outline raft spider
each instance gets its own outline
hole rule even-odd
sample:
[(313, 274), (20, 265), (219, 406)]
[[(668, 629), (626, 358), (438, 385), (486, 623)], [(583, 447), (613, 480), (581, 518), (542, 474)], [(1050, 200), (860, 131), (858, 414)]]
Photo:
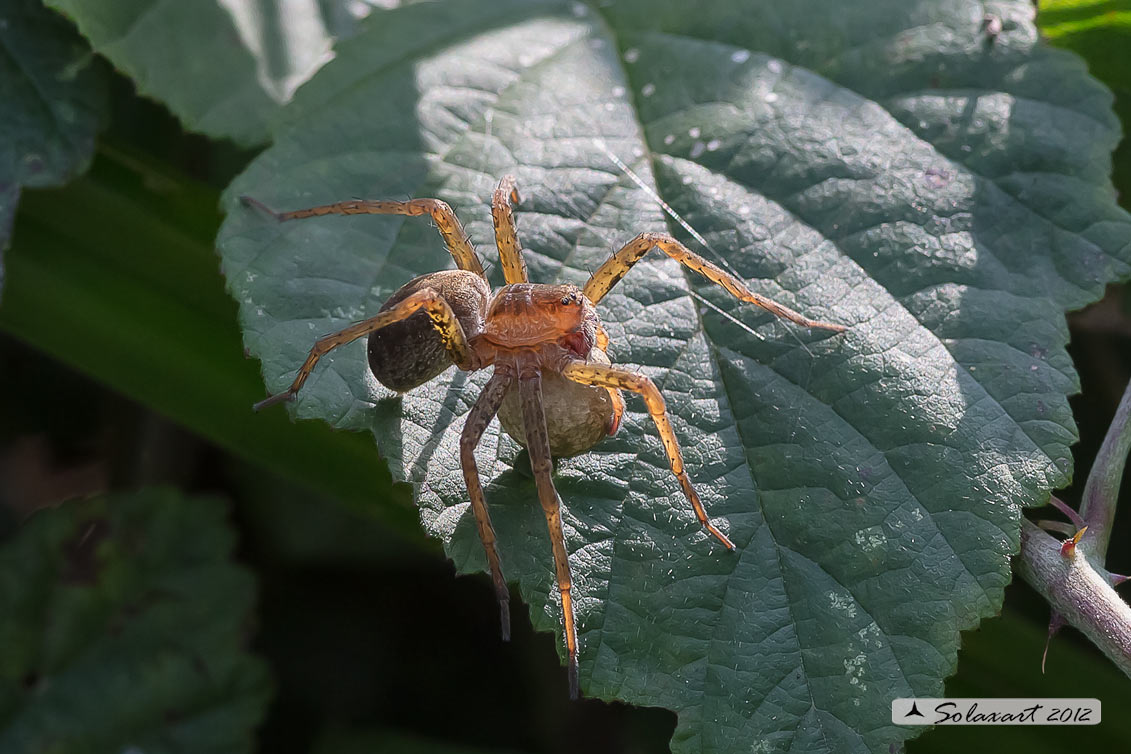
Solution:
[[(431, 216), (458, 268), (419, 276), (396, 291), (374, 316), (316, 341), (289, 388), (254, 405), (255, 411), (294, 398), (322, 356), (337, 347), (368, 335), (368, 362), (375, 377), (388, 388), (403, 393), (435, 377), (453, 364), (466, 371), (495, 367), (492, 375), (467, 417), (460, 440), (460, 458), (468, 493), (496, 592), (503, 638), (509, 639), (509, 595), (473, 452), (494, 415), (499, 414), (503, 428), (527, 449), (551, 541), (567, 651), (570, 697), (578, 697), (578, 654), (569, 565), (560, 512), (561, 503), (552, 480), (552, 457), (582, 453), (618, 429), (624, 406), (621, 389), (640, 394), (656, 426), (670, 466), (701, 525), (730, 551), (736, 547), (710, 520), (685, 471), (683, 458), (661, 394), (649, 377), (612, 365), (606, 354), (609, 342), (595, 306), (648, 251), (655, 247), (739, 298), (805, 327), (844, 331), (844, 326), (813, 320), (747, 289), (741, 281), (691, 251), (666, 233), (640, 233), (598, 267), (583, 287), (530, 283), (519, 244), (512, 206), (520, 200), (513, 176), (503, 177), (493, 195), (492, 212), (496, 242), (506, 284), (493, 293), (481, 265), (456, 215), (444, 201), (423, 198), (406, 201), (353, 200), (279, 213), (249, 196), (241, 200), (281, 221), (325, 215), (377, 214)], [(553, 383), (544, 403), (543, 378)]]

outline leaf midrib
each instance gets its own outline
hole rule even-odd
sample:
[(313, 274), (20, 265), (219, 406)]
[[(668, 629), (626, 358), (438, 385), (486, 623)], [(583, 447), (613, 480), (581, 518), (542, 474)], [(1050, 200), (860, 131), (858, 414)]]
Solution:
[[(617, 61), (620, 66), (620, 72), (626, 85), (625, 90), (633, 92), (631, 110), (635, 120), (639, 140), (646, 152), (641, 161), (648, 161), (649, 175), (652, 179), (654, 189), (659, 195), (660, 189), (655, 180), (655, 167), (656, 151), (647, 139), (647, 132), (639, 118), (640, 104), (633, 88), (629, 86), (630, 80), (628, 73), (623, 64), (623, 57), (620, 53), (621, 46), (617, 37), (606, 20), (604, 25), (608, 35), (613, 41), (618, 52)], [(921, 509), (926, 513), (926, 517), (930, 519), (940, 539), (946, 542), (952, 557), (965, 571), (973, 584), (980, 589), (987, 604), (992, 604), (992, 600), (985, 587), (961, 557), (948, 538), (943, 533), (941, 528), (934, 522), (934, 518), (930, 511), (909, 488), (906, 482), (889, 460), (886, 464), (895, 476), (900, 479), (903, 488), (911, 499), (915, 500)], [(874, 616), (874, 611), (867, 607), (854, 592), (845, 585), (837, 578), (818, 563), (818, 567), (835, 583), (841, 586), (853, 599), (878, 628), (883, 632), (888, 650), (896, 663), (900, 668), (900, 672), (907, 687), (911, 689), (911, 683), (903, 669), (897, 653), (893, 649), (891, 640), (892, 634), (881, 626)], [(709, 350), (716, 373), (720, 375), (720, 380), (727, 402), (728, 412), (733, 418), (733, 412), (728, 409), (734, 404), (730, 389), (721, 368), (721, 364), (716, 345), (710, 338), (706, 336), (706, 331), (699, 306), (692, 301), (692, 307), (698, 322), (697, 332), (703, 334), (705, 340), (709, 346)], [(780, 549), (785, 547), (765, 516), (759, 504), (757, 510), (762, 522), (770, 532), (775, 544), (775, 552), (779, 567), (778, 571), (784, 588), (789, 592), (784, 568), (781, 562)], [(1035, 449), (1040, 453), (1040, 448), (1029, 434), (1026, 428), (1018, 423), (982, 385), (976, 380), (970, 378), (973, 383), (977, 385), (982, 394), (991, 401), (1000, 410), (1003, 415), (1008, 417), (1012, 422), (1030, 441)], [(933, 339), (938, 343), (950, 354), (954, 364), (960, 364), (951, 352), (948, 345), (922, 324), (916, 316), (900, 303), (900, 299), (885, 289), (893, 301), (898, 304), (902, 310), (917, 323), (920, 329), (930, 332)], [(765, 197), (793, 217), (800, 223), (811, 230), (823, 239), (829, 241), (839, 252), (840, 248), (832, 239), (827, 238), (820, 229), (803, 220), (796, 213), (769, 197)], [(797, 642), (797, 652), (804, 676), (806, 689), (809, 695), (814, 710), (822, 710), (816, 704), (809, 678), (809, 673), (804, 667), (804, 658), (800, 646), (799, 638)], [(847, 420), (841, 417), (844, 424), (848, 426), (863, 440), (887, 461), (887, 453), (876, 447), (866, 436), (862, 434)], [(734, 421), (732, 425), (736, 434), (742, 439), (742, 443), (744, 450), (752, 447), (738, 422)], [(681, 273), (685, 282), (688, 298), (692, 298), (691, 293), (695, 290), (687, 270), (680, 265)], [(660, 32), (658, 35), (683, 37), (694, 41), (705, 42), (738, 49), (747, 49), (732, 45), (714, 41), (709, 42), (686, 35), (673, 35)], [(723, 592), (723, 604), (725, 607), (725, 597), (729, 590), (739, 561), (735, 560), (735, 568), (726, 576)], [(754, 466), (748, 458), (745, 464), (749, 473), (751, 482), (755, 490), (761, 489), (753, 473)], [(722, 616), (722, 607), (715, 615), (715, 623), (712, 628), (712, 637), (709, 643), (713, 645), (717, 642), (716, 634), (718, 621)], [(724, 173), (720, 173), (700, 163), (693, 161), (697, 165), (729, 181), (736, 180)], [(797, 622), (793, 613), (793, 601), (787, 598), (790, 620), (794, 628), (795, 637)], [(867, 98), (834, 80), (829, 80), (836, 85), (850, 91), (863, 100), (872, 101)], [(669, 232), (675, 231), (669, 221), (669, 217), (665, 214), (665, 223)], [(950, 658), (951, 667), (957, 662), (957, 654), (952, 651)], [(787, 376), (775, 369), (775, 373), (788, 382), (794, 384)], [(840, 415), (832, 405), (824, 404), (833, 415)], [(825, 742), (825, 749), (829, 749), (823, 725), (821, 731), (822, 738)], [(954, 161), (942, 154), (931, 144), (932, 150), (952, 163)], [(1016, 203), (1020, 204), (1018, 200), (1002, 190), (994, 184), (1001, 193), (1010, 197)], [(707, 686), (706, 681), (706, 669), (703, 673), (703, 687), (706, 693)], [(994, 183), (991, 179), (981, 176), (976, 171), (970, 170), (987, 182)], [(893, 121), (902, 124), (897, 118), (884, 108)], [(665, 370), (665, 376), (660, 383), (666, 383), (670, 368)], [(754, 193), (760, 193), (754, 187), (742, 185)], [(613, 569), (610, 566), (610, 578), (607, 583), (611, 589), (612, 580), (611, 575)], [(1037, 214), (1031, 208), (1021, 205), (1021, 206), (1032, 214)], [(924, 143), (931, 143), (916, 136), (911, 132), (916, 139)], [(681, 350), (681, 354), (685, 353), (690, 341)], [(870, 279), (872, 278), (861, 267), (861, 272)], [(802, 554), (797, 552), (798, 557), (806, 557), (807, 560), (811, 560)], [(613, 566), (616, 561), (614, 552)], [(828, 710), (824, 710), (830, 714), (835, 714)], [(598, 17), (604, 19), (599, 12)], [(852, 260), (848, 255), (844, 255), (848, 259)], [(793, 385), (799, 389), (802, 389), (797, 385)], [(678, 361), (678, 357), (672, 361)], [(708, 665), (712, 664), (708, 659)], [(747, 50), (751, 52), (757, 51)]]
[[(612, 26), (599, 10), (594, 8), (607, 36), (612, 42), (617, 53), (615, 57), (626, 93), (633, 92), (630, 96), (630, 109), (636, 129), (638, 141), (644, 149), (644, 154), (637, 162), (645, 162), (648, 167), (648, 177), (652, 179), (652, 189), (659, 196), (660, 188), (655, 179), (655, 151), (647, 138), (647, 131), (639, 117), (640, 105), (636, 91), (631, 85), (631, 79), (625, 66), (620, 41)], [(725, 577), (721, 594), (720, 606), (713, 618), (704, 665), (699, 684), (706, 699), (711, 697), (708, 681), (708, 670), (712, 663), (713, 648), (718, 645), (718, 625), (726, 606), (726, 599), (741, 561), (740, 556), (734, 558), (731, 570)], [(678, 264), (690, 306), (698, 323), (694, 333), (702, 335), (710, 354), (716, 374), (720, 375), (729, 415), (733, 418), (732, 399), (722, 374), (714, 345), (706, 335), (701, 311), (691, 295), (694, 290), (687, 270), (683, 265)], [(796, 629), (797, 623), (793, 613), (792, 601), (786, 597), (791, 624), (794, 628), (796, 652), (812, 708), (817, 709), (809, 674), (804, 665), (804, 659)], [(614, 546), (606, 586), (605, 605), (611, 593), (614, 571), (617, 561)], [(693, 335), (686, 341), (673, 361), (673, 365), (687, 352), (697, 335)], [(780, 550), (775, 550), (779, 566), (778, 572), (784, 588), (786, 581), (780, 558)], [(748, 460), (746, 466), (755, 494), (758, 489), (751, 465)], [(757, 515), (772, 534), (761, 506), (756, 505)], [(663, 377), (658, 382), (662, 392), (672, 368), (665, 368)], [(829, 750), (827, 737), (821, 725), (821, 737), (827, 751)], [(744, 437), (736, 420), (733, 425), (736, 436)], [(664, 221), (668, 232), (674, 231), (665, 212)], [(603, 624), (598, 640), (598, 650), (604, 634)], [(618, 533), (624, 519), (622, 506), (622, 514), (618, 521)], [(637, 454), (633, 464), (634, 468), (641, 457)], [(798, 727), (802, 721), (800, 716), (797, 720)], [(703, 735), (700, 730), (700, 743)]]

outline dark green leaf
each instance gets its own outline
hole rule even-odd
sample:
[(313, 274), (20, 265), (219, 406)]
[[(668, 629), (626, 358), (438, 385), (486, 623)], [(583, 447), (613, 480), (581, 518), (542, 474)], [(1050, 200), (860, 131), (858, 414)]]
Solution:
[(263, 714), (269, 691), (265, 665), (243, 652), (254, 595), (252, 576), (229, 562), (235, 541), (225, 522), (225, 508), (219, 501), (205, 498), (186, 499), (167, 491), (148, 491), (71, 503), (36, 513), (0, 552), (0, 745), (3, 752), (227, 752), (250, 751), (252, 729)]
[(250, 406), (262, 395), (262, 384), (252, 363), (243, 358), (233, 303), (226, 297), (211, 241), (219, 222), (216, 191), (132, 157), (111, 152), (98, 159), (89, 175), (58, 191), (30, 193), (21, 206), (18, 235), (9, 256), (10, 285), (0, 315), (1, 328), (232, 452), (292, 481), (334, 496), (366, 515), (375, 515), (398, 530), (418, 533), (412, 510), (400, 493), (390, 493), (388, 473), (371, 442), (359, 435), (334, 432), (316, 422), (293, 428), (283, 415), (254, 415)]
[(322, 3), (232, 2), (209, 0), (188, 3), (177, 0), (46, 0), (47, 4), (72, 18), (97, 52), (103, 54), (132, 79), (140, 92), (166, 104), (190, 129), (218, 138), (228, 138), (247, 146), (266, 142), (271, 122), (299, 85), (327, 61), (334, 37), (350, 32), (355, 22), (343, 0)]
[[(284, 210), (355, 197), (439, 196), (455, 206), (481, 249), (492, 243), (487, 201), (500, 174), (515, 173), (524, 196), (518, 218), (533, 280), (578, 282), (635, 233), (669, 229), (762, 292), (812, 316), (851, 325), (843, 336), (803, 332), (736, 301), (664, 258), (646, 259), (601, 306), (615, 360), (651, 375), (664, 393), (693, 478), (710, 512), (739, 546), (729, 555), (700, 529), (678, 490), (646, 413), (632, 397), (623, 433), (557, 468), (581, 632), (582, 684), (586, 694), (677, 709), (676, 751), (880, 751), (911, 732), (889, 725), (892, 697), (939, 694), (955, 663), (959, 632), (999, 609), (1022, 506), (1039, 504), (1069, 479), (1075, 429), (1065, 396), (1077, 389), (1062, 312), (1097, 299), (1106, 283), (1129, 272), (1131, 222), (1115, 205), (1108, 174), (1118, 131), (1107, 90), (1087, 76), (1079, 59), (1038, 44), (1029, 1), (882, 3), (638, 3), (594, 7), (574, 2), (436, 3), (380, 14), (299, 95), (288, 111), (291, 125), (229, 190), (220, 246), (250, 352), (262, 360), (270, 391), (285, 389), (315, 338), (374, 313), (390, 292), (415, 275), (452, 265), (433, 230), (416, 218), (329, 217), (280, 225), (236, 204), (242, 193)], [(464, 572), (486, 566), (458, 468), (457, 433), (486, 375), (452, 373), (398, 399), (373, 382), (360, 341), (327, 357), (299, 396), (294, 415), (373, 431), (397, 478), (414, 483), (425, 524)], [(514, 443), (491, 429), (478, 454), (507, 575), (517, 581), (540, 629), (561, 629), (544, 520)], [(695, 238), (663, 215), (657, 194), (697, 230)], [(1002, 21), (999, 35), (986, 28), (986, 12)]]
[(2, 253), (9, 245), (12, 223), (22, 187), (59, 186), (86, 168), (93, 152), (94, 140), (105, 95), (103, 80), (93, 68), (91, 52), (69, 24), (34, 0), (9, 0), (0, 11), (0, 101), (4, 107), (0, 123), (0, 291), (4, 276)]

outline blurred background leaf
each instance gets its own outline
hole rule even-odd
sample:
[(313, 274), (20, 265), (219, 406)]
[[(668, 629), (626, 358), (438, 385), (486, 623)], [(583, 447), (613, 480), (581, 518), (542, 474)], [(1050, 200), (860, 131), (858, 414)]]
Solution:
[[(382, 515), (411, 537), (419, 529), (404, 496), (390, 495), (386, 467), (367, 438), (309, 423), (295, 429), (282, 414), (255, 416), (249, 407), (264, 394), (254, 366), (244, 359), (235, 322), (235, 307), (224, 293), (209, 235), (218, 222), (216, 191), (113, 150), (105, 150), (90, 175), (55, 193), (30, 195), (17, 227), (22, 241), (13, 248), (9, 261), (12, 278), (19, 281), (0, 310), (0, 326), (243, 457), (252, 459), (269, 469)], [(61, 206), (69, 221), (59, 222)]]
[(216, 499), (186, 498), (170, 490), (147, 490), (69, 503), (35, 514), (0, 551), (0, 750), (10, 754), (133, 751), (158, 753), (251, 751), (253, 730), (263, 715), (270, 689), (266, 664), (245, 653), (254, 602), (253, 575), (230, 562), (235, 537), (225, 521), (226, 507)]
[(367, 3), (342, 0), (204, 0), (188, 3), (177, 0), (47, 0), (47, 4), (69, 16), (94, 48), (133, 80), (139, 92), (166, 104), (190, 130), (254, 147), (269, 140), (271, 122), (297, 88), (331, 58), (334, 39), (351, 34), (358, 18), (369, 11)]
[(3, 105), (3, 115), (0, 119), (0, 295), (4, 279), (4, 250), (9, 246), (12, 224), (22, 188), (58, 186), (85, 170), (93, 154), (95, 137), (105, 105), (105, 81), (88, 47), (68, 23), (45, 8), (39, 0), (7, 0), (0, 10), (0, 101)]

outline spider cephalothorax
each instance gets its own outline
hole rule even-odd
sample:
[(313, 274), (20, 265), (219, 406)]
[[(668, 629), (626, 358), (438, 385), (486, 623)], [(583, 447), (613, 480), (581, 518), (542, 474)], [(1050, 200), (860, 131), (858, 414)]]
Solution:
[(735, 545), (710, 521), (684, 469), (683, 458), (659, 391), (648, 377), (610, 364), (607, 354), (608, 338), (601, 326), (595, 305), (651, 248), (657, 248), (744, 300), (804, 326), (842, 331), (842, 326), (812, 320), (748, 290), (741, 281), (687, 249), (669, 234), (642, 233), (612, 255), (592, 275), (584, 287), (529, 283), (511, 210), (518, 198), (513, 177), (504, 177), (493, 195), (492, 210), (497, 244), (506, 284), (492, 294), (481, 265), (450, 206), (434, 198), (399, 201), (348, 201), (278, 214), (248, 196), (244, 201), (284, 220), (331, 214), (370, 214), (431, 215), (459, 269), (431, 273), (414, 279), (395, 292), (375, 316), (317, 340), (288, 389), (257, 404), (256, 409), (294, 398), (322, 355), (337, 347), (367, 335), (370, 367), (377, 379), (394, 391), (404, 392), (428, 381), (453, 364), (466, 371), (493, 367), (494, 371), (466, 419), (460, 442), (461, 466), (499, 602), (502, 634), (509, 639), (509, 597), (474, 455), (476, 445), (496, 413), (506, 431), (528, 449), (539, 498), (549, 529), (562, 610), (571, 696), (578, 694), (577, 641), (571, 593), (570, 567), (562, 529), (559, 498), (552, 482), (552, 457), (583, 452), (617, 429), (624, 406), (620, 390), (639, 393), (656, 425), (671, 468), (701, 525), (731, 551)]

